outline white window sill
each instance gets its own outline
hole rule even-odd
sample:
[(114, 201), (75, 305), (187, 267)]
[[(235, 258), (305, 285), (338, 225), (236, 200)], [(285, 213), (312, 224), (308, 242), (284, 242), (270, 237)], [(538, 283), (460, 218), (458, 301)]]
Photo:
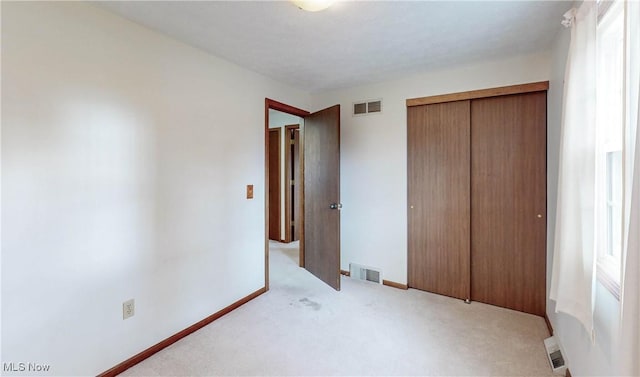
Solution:
[(600, 282), (619, 302), (620, 298), (620, 285), (603, 266), (601, 263), (597, 263), (596, 279)]

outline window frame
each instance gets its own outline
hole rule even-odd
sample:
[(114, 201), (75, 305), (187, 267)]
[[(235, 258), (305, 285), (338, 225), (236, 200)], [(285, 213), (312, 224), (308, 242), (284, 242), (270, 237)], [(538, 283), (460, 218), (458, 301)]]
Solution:
[[(617, 258), (609, 254), (608, 246), (611, 235), (608, 229), (611, 225), (608, 214), (610, 203), (606, 188), (610, 183), (607, 172), (606, 154), (613, 151), (610, 145), (605, 144), (598, 154), (598, 164), (605, 167), (598, 179), (598, 184), (605, 189), (603, 195), (605, 195), (604, 201), (598, 197), (598, 208), (597, 212), (599, 217), (605, 216), (606, 221), (599, 220), (597, 232), (600, 235), (596, 250), (596, 278), (616, 299), (620, 301), (622, 255)], [(612, 24), (616, 22), (609, 18), (613, 12), (624, 18), (624, 7), (621, 1), (598, 1), (598, 28), (602, 22)], [(625, 122), (625, 107), (624, 90), (626, 71), (624, 51), (624, 38), (623, 40), (622, 63), (621, 71), (622, 77), (621, 83), (623, 92), (621, 122), (622, 143), (621, 168), (622, 179), (621, 184), (622, 198), (624, 198), (625, 144), (624, 137), (626, 131)], [(619, 203), (622, 234), (619, 240), (622, 254), (624, 227), (624, 199), (622, 203)], [(623, 38), (625, 37), (626, 22), (623, 18)], [(597, 40), (599, 40), (600, 31), (596, 30)], [(600, 229), (605, 225), (607, 229)]]

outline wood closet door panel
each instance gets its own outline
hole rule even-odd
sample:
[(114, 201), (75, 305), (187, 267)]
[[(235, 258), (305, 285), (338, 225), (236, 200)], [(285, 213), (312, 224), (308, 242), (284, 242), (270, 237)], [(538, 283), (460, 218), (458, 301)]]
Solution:
[(539, 315), (545, 315), (546, 265), (546, 92), (530, 93), (473, 100), (471, 104), (471, 188), (471, 296), (472, 300)]
[(408, 282), (410, 287), (463, 299), (470, 298), (470, 192), (470, 101), (460, 101), (412, 107), (408, 108), (408, 213)]

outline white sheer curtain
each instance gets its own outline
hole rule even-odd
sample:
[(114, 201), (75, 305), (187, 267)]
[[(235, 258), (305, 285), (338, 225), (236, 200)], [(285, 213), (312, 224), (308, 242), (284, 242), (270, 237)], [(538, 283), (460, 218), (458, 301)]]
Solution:
[(640, 1), (629, 1), (625, 4), (626, 30), (626, 48), (627, 118), (626, 149), (628, 153), (626, 171), (628, 179), (625, 185), (625, 238), (623, 260), (620, 337), (621, 341), (620, 353), (622, 357), (621, 364), (621, 374), (639, 376), (640, 372), (640, 137), (639, 126), (640, 110)]
[(593, 316), (595, 273), (596, 166), (596, 130), (595, 119), (596, 81), (595, 83), (597, 7), (595, 1), (584, 1), (578, 9), (573, 9), (565, 14), (565, 26), (571, 27), (571, 40), (565, 74), (563, 116), (561, 134), (559, 176), (554, 252), (550, 298), (556, 302), (556, 312), (563, 312), (575, 317), (583, 324), (590, 336), (593, 331)]

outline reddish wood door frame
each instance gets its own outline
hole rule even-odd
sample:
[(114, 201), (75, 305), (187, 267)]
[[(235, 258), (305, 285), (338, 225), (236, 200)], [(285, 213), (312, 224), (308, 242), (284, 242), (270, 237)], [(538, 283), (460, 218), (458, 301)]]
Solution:
[[(269, 109), (276, 110), (300, 117), (304, 117), (311, 113), (309, 112), (265, 97), (265, 128), (264, 132), (265, 148), (265, 188), (269, 187), (269, 152), (268, 154), (269, 146)], [(269, 241), (268, 237), (269, 233), (269, 220), (268, 222), (269, 209), (268, 190), (265, 189), (265, 289), (269, 290)], [(300, 261), (301, 267), (304, 267), (304, 259), (303, 234), (300, 234)], [(302, 149), (300, 152), (301, 156), (304, 155)], [(305, 210), (301, 207), (301, 213)]]

